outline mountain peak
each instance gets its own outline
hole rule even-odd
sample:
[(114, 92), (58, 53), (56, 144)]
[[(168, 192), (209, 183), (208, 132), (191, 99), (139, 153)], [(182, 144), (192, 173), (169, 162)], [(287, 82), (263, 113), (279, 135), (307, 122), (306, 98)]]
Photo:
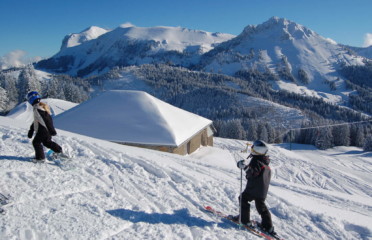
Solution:
[(241, 32), (242, 37), (250, 37), (255, 34), (264, 33), (268, 33), (272, 36), (278, 37), (282, 40), (300, 39), (309, 37), (315, 35), (316, 33), (309, 29), (301, 25), (291, 21), (284, 18), (275, 17), (271, 17), (270, 19), (263, 23), (258, 25), (249, 25), (244, 29), (242, 33)]
[(61, 48), (61, 50), (67, 48), (77, 46), (84, 42), (94, 39), (98, 38), (100, 36), (110, 31), (106, 29), (95, 26), (90, 26), (84, 30), (79, 33), (75, 33), (67, 35), (63, 40)]
[(270, 18), (270, 19), (263, 23), (264, 24), (277, 24), (288, 25), (289, 23), (293, 23), (292, 22), (284, 18), (281, 18), (279, 17), (274, 16)]

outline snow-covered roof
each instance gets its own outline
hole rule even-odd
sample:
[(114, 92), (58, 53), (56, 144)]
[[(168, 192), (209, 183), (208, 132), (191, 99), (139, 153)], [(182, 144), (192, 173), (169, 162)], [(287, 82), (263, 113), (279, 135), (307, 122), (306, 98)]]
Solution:
[(108, 91), (59, 115), (55, 120), (55, 126), (61, 129), (93, 137), (116, 142), (150, 145), (178, 146), (212, 123), (212, 121), (197, 115), (173, 106), (156, 98), (145, 92), (139, 91), (113, 90), (115, 91)]

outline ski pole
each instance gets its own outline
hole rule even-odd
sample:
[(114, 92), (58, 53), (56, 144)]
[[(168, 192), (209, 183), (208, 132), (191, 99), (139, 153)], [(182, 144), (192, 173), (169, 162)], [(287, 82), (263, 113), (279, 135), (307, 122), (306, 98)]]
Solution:
[(239, 169), (241, 170), (240, 183), (240, 201), (239, 206), (240, 204), (239, 211), (239, 224), (243, 224), (241, 223), (242, 207), (242, 183), (243, 169)]

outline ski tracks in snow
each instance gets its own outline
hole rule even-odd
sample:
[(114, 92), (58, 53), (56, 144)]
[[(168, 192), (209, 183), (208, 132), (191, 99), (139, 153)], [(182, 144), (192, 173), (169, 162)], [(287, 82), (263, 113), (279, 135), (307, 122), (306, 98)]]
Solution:
[[(280, 228), (276, 230), (281, 234), (284, 229), (289, 239), (369, 239), (371, 235), (370, 217), (372, 213), (371, 198), (371, 175), (366, 176), (371, 170), (371, 159), (361, 156), (357, 158), (354, 153), (352, 163), (342, 149), (337, 153), (337, 149), (329, 151), (329, 158), (323, 151), (320, 155), (316, 149), (302, 149), (301, 145), (293, 145), (294, 151), (286, 150), (289, 146), (282, 144), (270, 150), (269, 154), (271, 159), (272, 180), (267, 201), (273, 216), (274, 226), (279, 224)], [(216, 144), (223, 145), (233, 153), (243, 146), (237, 140), (231, 140)], [(300, 224), (303, 228), (297, 229)], [(340, 158), (333, 157), (340, 156)]]
[[(228, 213), (237, 214), (240, 179), (240, 172), (234, 161), (242, 159), (249, 154), (241, 152), (246, 146), (244, 141), (216, 139), (216, 146), (231, 152), (231, 166), (226, 167), (212, 160), (208, 161), (190, 156), (181, 156), (124, 146), (65, 133), (54, 138), (73, 159), (78, 168), (70, 171), (63, 171), (52, 164), (34, 164), (27, 161), (28, 156), (32, 156), (33, 152), (30, 140), (26, 139), (27, 130), (20, 128), (9, 128), (0, 125), (0, 161), (1, 191), (12, 194), (14, 201), (0, 223), (0, 238), (21, 239), (212, 239), (254, 239), (250, 234), (236, 229), (230, 225), (215, 219), (201, 210), (203, 205), (209, 205)], [(273, 175), (272, 184), (267, 202), (273, 215), (273, 220), (277, 230), (283, 237), (291, 239), (367, 239), (370, 235), (370, 228), (351, 222), (336, 218), (331, 214), (313, 211), (307, 205), (316, 202), (318, 206), (329, 207), (335, 214), (350, 213), (363, 217), (371, 212), (370, 197), (367, 192), (370, 188), (367, 182), (369, 178), (358, 174), (362, 171), (369, 172), (370, 168), (360, 169), (358, 163), (341, 162), (333, 173), (329, 171), (330, 163), (334, 158), (318, 160), (314, 163), (307, 158), (278, 146), (271, 152)], [(353, 172), (343, 173), (341, 169), (352, 166)], [(252, 206), (252, 217), (258, 219), (257, 213)], [(362, 157), (359, 162), (365, 161)]]

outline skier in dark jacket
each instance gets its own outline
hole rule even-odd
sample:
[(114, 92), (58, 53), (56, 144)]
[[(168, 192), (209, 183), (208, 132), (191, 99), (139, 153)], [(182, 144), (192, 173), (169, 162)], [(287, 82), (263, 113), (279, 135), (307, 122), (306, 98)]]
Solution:
[(56, 143), (52, 141), (52, 136), (55, 136), (57, 134), (53, 124), (53, 121), (50, 115), (51, 113), (48, 105), (44, 103), (40, 102), (41, 98), (37, 92), (33, 91), (28, 94), (27, 97), (28, 102), (33, 106), (34, 121), (31, 125), (28, 134), (28, 138), (32, 138), (34, 132), (37, 132), (32, 142), (33, 146), (35, 150), (35, 162), (41, 162), (45, 161), (45, 156), (44, 152), (43, 145), (48, 148), (52, 149), (56, 153), (62, 153), (62, 148)]
[(260, 227), (267, 232), (275, 236), (274, 228), (272, 222), (271, 215), (265, 203), (271, 178), (271, 170), (269, 166), (270, 160), (268, 156), (266, 156), (268, 149), (267, 145), (264, 141), (258, 140), (253, 143), (251, 150), (251, 155), (247, 158), (252, 158), (248, 166), (243, 159), (237, 163), (238, 167), (246, 172), (246, 176), (247, 182), (246, 187), (239, 197), (239, 201), (241, 204), (241, 217), (238, 216), (234, 217), (236, 221), (240, 219), (242, 224), (251, 225), (250, 218), (250, 202), (254, 200), (256, 208), (261, 217), (261, 222)]

